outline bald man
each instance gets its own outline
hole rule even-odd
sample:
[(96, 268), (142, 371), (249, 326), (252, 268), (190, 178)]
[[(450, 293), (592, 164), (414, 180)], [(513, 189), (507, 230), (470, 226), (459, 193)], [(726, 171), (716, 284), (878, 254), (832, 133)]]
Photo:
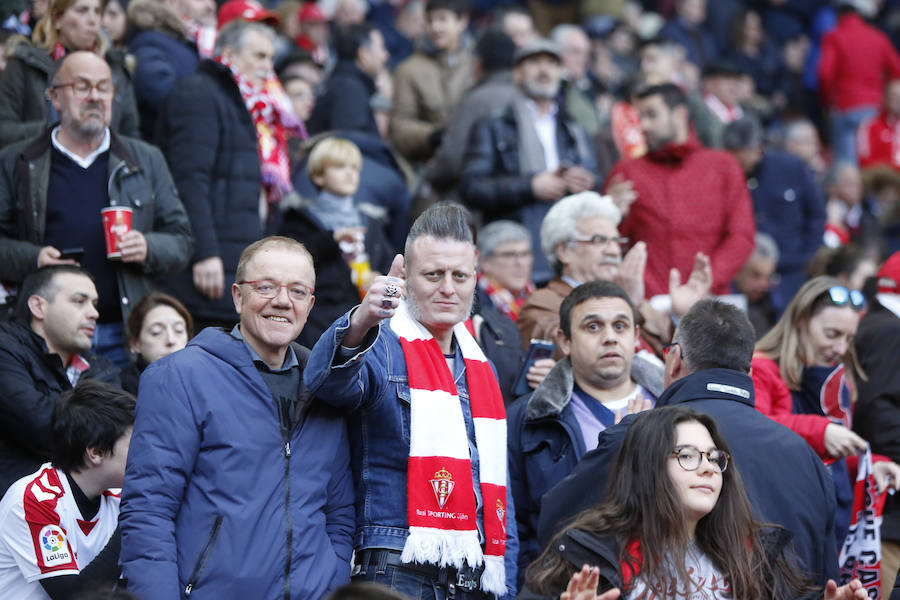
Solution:
[[(61, 121), (48, 127), (40, 136), (14, 144), (0, 151), (0, 281), (21, 282), (28, 273), (42, 266), (77, 262), (93, 276), (99, 296), (98, 307), (100, 315), (93, 337), (94, 351), (106, 355), (121, 366), (128, 362), (122, 344), (123, 325), (132, 306), (151, 290), (152, 277), (182, 269), (191, 253), (193, 243), (189, 223), (161, 153), (147, 143), (115, 134), (109, 128), (115, 89), (109, 64), (99, 55), (82, 51), (65, 56), (46, 93)], [(131, 229), (119, 237), (116, 249), (120, 256), (107, 258), (101, 211), (110, 205), (131, 209)]]

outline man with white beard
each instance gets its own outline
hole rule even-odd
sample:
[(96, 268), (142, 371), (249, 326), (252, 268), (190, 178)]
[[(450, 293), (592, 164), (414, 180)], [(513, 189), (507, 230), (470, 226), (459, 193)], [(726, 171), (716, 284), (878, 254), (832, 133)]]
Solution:
[(485, 222), (507, 218), (522, 223), (531, 233), (535, 259), (532, 278), (539, 286), (553, 278), (552, 269), (540, 249), (540, 225), (551, 205), (564, 196), (594, 189), (596, 162), (587, 133), (577, 124), (567, 119), (557, 102), (561, 73), (561, 54), (555, 43), (539, 38), (516, 51), (514, 78), (521, 94), (502, 114), (479, 121), (470, 134), (460, 185), (461, 194), (466, 204), (483, 212)]

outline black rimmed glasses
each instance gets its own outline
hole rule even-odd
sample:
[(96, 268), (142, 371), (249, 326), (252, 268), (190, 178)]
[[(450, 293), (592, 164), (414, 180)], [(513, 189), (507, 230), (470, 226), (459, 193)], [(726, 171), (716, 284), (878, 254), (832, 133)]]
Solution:
[(832, 303), (837, 306), (843, 306), (850, 304), (852, 308), (858, 311), (862, 311), (866, 305), (863, 294), (857, 290), (850, 290), (843, 286), (836, 285), (829, 288), (827, 293)]
[(58, 89), (67, 87), (71, 87), (73, 95), (77, 98), (84, 99), (89, 97), (92, 90), (96, 90), (98, 96), (107, 97), (115, 95), (116, 87), (111, 79), (106, 79), (93, 83), (86, 79), (78, 79), (72, 82), (60, 83), (52, 86), (52, 89)]
[(724, 472), (729, 464), (730, 456), (727, 452), (718, 449), (714, 449), (707, 451), (702, 451), (693, 446), (681, 446), (672, 451), (671, 455), (676, 458), (681, 468), (687, 471), (695, 471), (700, 467), (703, 455), (720, 472)]
[(604, 246), (613, 242), (622, 247), (628, 244), (630, 238), (624, 237), (611, 237), (600, 234), (596, 234), (591, 236), (574, 236), (571, 241), (575, 242), (586, 243), (598, 246)]
[(280, 292), (281, 288), (287, 288), (288, 294), (291, 300), (297, 302), (302, 302), (308, 300), (310, 296), (314, 293), (313, 289), (299, 282), (287, 283), (281, 283), (270, 280), (241, 281), (237, 285), (246, 285), (250, 286), (252, 290), (262, 298), (271, 299), (276, 297)]

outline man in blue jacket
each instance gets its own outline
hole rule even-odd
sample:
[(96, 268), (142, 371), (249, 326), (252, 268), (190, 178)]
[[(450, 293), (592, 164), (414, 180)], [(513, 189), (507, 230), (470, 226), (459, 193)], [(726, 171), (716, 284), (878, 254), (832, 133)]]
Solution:
[[(834, 529), (835, 495), (831, 476), (815, 453), (801, 437), (757, 411), (754, 406), (754, 388), (749, 373), (754, 341), (753, 327), (744, 313), (731, 305), (708, 299), (696, 303), (681, 319), (671, 344), (666, 347), (665, 370), (666, 391), (657, 399), (657, 406), (681, 404), (713, 416), (728, 442), (735, 466), (739, 469), (758, 520), (782, 526), (793, 536), (793, 546), (801, 566), (813, 582), (823, 584), (837, 576), (838, 563)], [(617, 425), (602, 432), (597, 449), (585, 455), (573, 472), (543, 497), (538, 534), (544, 545), (564, 524), (580, 512), (602, 501), (605, 494), (609, 470), (634, 416), (627, 416)]]
[(317, 600), (349, 579), (354, 507), (345, 421), (329, 408), (315, 401), (301, 382), (309, 351), (293, 342), (302, 329), (312, 305), (315, 280), (312, 259), (302, 244), (288, 238), (270, 237), (251, 244), (240, 256), (232, 297), (241, 322), (230, 331), (207, 327), (182, 350), (152, 364), (141, 377), (139, 403), (123, 488), (121, 562), (129, 590), (145, 600), (173, 600), (181, 598)]
[(494, 371), (463, 322), (471, 311), (475, 288), (476, 254), (464, 207), (445, 202), (428, 208), (413, 224), (407, 240), (405, 256), (396, 256), (387, 276), (376, 277), (361, 304), (337, 320), (315, 345), (303, 378), (312, 393), (330, 405), (353, 412), (350, 419), (357, 518), (354, 575), (359, 579), (385, 584), (416, 599), (488, 600), (515, 595), (517, 543), (515, 517), (507, 480), (505, 411)]

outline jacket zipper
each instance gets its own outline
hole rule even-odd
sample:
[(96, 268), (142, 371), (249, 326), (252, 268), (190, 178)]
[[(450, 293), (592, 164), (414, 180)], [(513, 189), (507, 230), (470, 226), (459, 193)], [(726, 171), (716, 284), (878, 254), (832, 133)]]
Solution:
[(189, 598), (200, 574), (202, 571), (214, 546), (223, 518), (221, 515), (217, 515), (214, 522), (212, 529), (205, 544), (201, 550), (184, 591), (185, 597)]
[(276, 400), (283, 444), (284, 466), (285, 504), (284, 503), (286, 535), (286, 554), (284, 571), (283, 600), (290, 600), (290, 576), (292, 557), (292, 530), (290, 510), (290, 459), (292, 452), (290, 443), (291, 433), (294, 425), (291, 411), (292, 403), (283, 397)]

